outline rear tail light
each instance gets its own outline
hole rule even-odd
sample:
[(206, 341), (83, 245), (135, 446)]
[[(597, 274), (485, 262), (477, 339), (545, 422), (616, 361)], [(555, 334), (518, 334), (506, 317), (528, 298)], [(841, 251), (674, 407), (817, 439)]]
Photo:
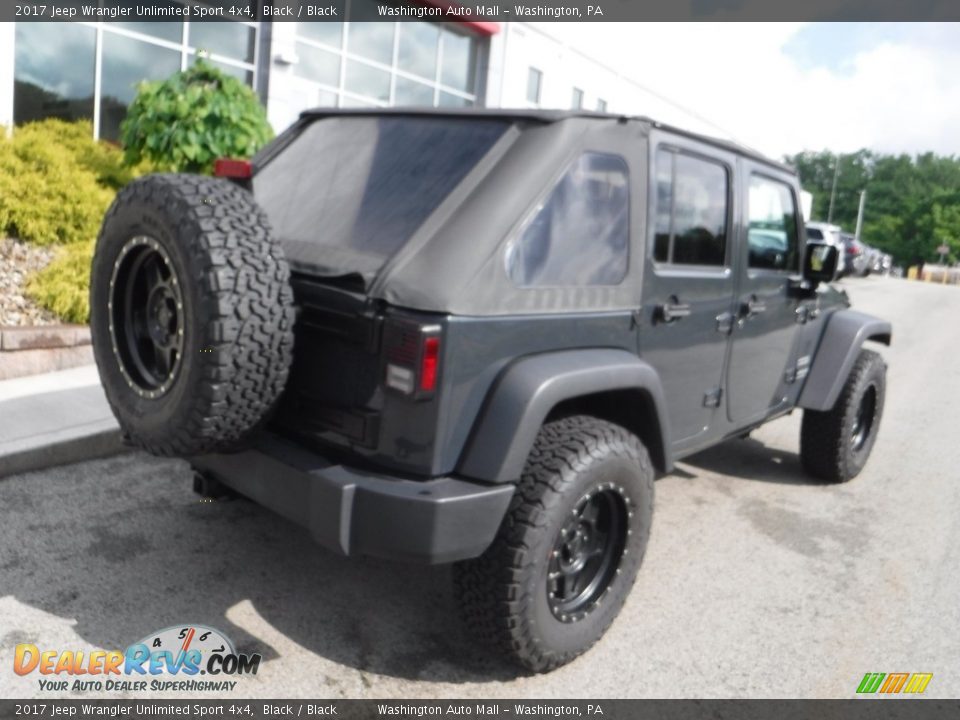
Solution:
[(429, 336), (424, 339), (420, 367), (420, 390), (423, 392), (433, 392), (436, 387), (440, 342), (439, 336)]
[(215, 161), (214, 166), (214, 175), (217, 177), (241, 180), (248, 180), (252, 178), (253, 170), (251, 162), (247, 160), (226, 158), (220, 158)]
[(437, 387), (440, 369), (441, 347), (440, 327), (436, 326), (423, 326), (410, 322), (393, 320), (387, 323), (384, 332), (384, 349), (386, 364), (384, 381), (387, 387), (403, 394), (419, 399), (432, 396)]

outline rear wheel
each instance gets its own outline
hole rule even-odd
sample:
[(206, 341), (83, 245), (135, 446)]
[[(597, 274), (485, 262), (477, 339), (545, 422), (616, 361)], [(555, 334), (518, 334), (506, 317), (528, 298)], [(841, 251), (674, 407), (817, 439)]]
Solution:
[(150, 175), (130, 183), (118, 195), (104, 220), (91, 269), (91, 322), (94, 351), (106, 395), (126, 436), (133, 444), (160, 455), (184, 455), (238, 449), (267, 416), (284, 387), (292, 358), (294, 310), (288, 267), (279, 244), (273, 240), (267, 219), (249, 193), (225, 180), (186, 175)]
[(493, 544), (480, 558), (456, 564), (454, 571), (455, 585), (466, 623), (477, 637), (494, 645), (512, 660), (533, 671), (543, 672), (567, 663), (593, 645), (616, 618), (636, 578), (649, 537), (652, 515), (654, 471), (643, 443), (622, 427), (592, 417), (576, 416), (549, 423), (541, 429), (507, 515)]
[(859, 474), (865, 465), (875, 442), (884, 405), (886, 367), (880, 354), (867, 350), (861, 350), (833, 409), (824, 412), (805, 410), (801, 430), (801, 461), (805, 470), (815, 477), (828, 482), (845, 482)]

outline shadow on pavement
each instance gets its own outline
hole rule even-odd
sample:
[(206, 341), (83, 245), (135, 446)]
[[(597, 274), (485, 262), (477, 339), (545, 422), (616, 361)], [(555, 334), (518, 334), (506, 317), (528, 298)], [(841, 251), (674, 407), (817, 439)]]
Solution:
[(714, 473), (739, 478), (772, 483), (798, 485), (816, 484), (815, 480), (806, 474), (802, 468), (798, 454), (769, 447), (752, 438), (741, 439), (735, 438), (681, 460), (684, 465)]
[[(225, 632), (241, 652), (259, 652), (267, 663), (293, 644), (335, 663), (394, 677), (451, 682), (477, 682), (512, 679), (519, 673), (466, 637), (457, 618), (448, 567), (427, 567), (336, 556), (315, 545), (305, 531), (244, 499), (203, 503), (191, 490), (192, 473), (186, 463), (134, 454), (0, 480), (0, 596), (11, 594), (23, 604), (66, 619), (77, 619), (73, 631), (95, 648), (121, 649), (160, 628), (191, 622), (208, 624)], [(262, 622), (242, 622), (244, 629), (227, 620), (227, 611), (246, 599), (272, 630), (251, 634)], [(0, 643), (36, 642), (30, 628), (3, 622)]]

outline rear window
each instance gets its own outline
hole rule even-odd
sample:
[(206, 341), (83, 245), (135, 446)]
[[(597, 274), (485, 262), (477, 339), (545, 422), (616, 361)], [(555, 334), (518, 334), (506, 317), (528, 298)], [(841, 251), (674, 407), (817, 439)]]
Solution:
[(314, 121), (289, 145), (255, 175), (254, 195), (267, 214), (292, 266), (332, 275), (357, 273), (370, 277), (409, 240), (415, 231), (501, 137), (509, 124), (501, 120), (402, 117), (335, 117)]
[(821, 240), (825, 238), (821, 230), (814, 228), (806, 228), (806, 234), (808, 239)]

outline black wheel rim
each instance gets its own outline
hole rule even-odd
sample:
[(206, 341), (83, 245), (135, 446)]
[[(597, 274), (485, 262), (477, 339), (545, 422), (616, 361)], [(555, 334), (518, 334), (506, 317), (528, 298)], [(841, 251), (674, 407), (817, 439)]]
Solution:
[(619, 572), (620, 563), (626, 552), (626, 541), (630, 533), (629, 520), (632, 515), (624, 490), (612, 484), (606, 484), (588, 493), (578, 501), (559, 533), (551, 553), (547, 571), (547, 597), (550, 608), (555, 617), (563, 622), (575, 622), (581, 620), (598, 606)]
[(856, 452), (860, 451), (866, 444), (872, 431), (876, 408), (876, 388), (871, 385), (866, 389), (859, 402), (851, 432), (852, 449)]
[(168, 253), (155, 239), (137, 235), (124, 245), (115, 263), (111, 280), (109, 302), (110, 328), (114, 353), (121, 371), (129, 386), (142, 397), (154, 399), (161, 396), (169, 390), (180, 368), (184, 344), (183, 305), (181, 286)]

